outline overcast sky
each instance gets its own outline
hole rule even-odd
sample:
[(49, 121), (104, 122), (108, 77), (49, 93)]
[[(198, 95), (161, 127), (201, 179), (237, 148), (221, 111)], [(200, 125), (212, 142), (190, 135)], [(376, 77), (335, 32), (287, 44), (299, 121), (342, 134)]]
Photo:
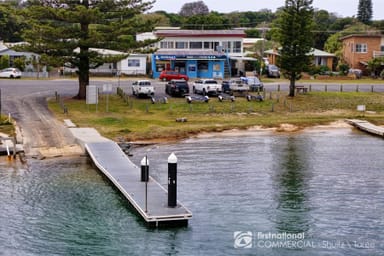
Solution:
[[(286, 0), (268, 0), (264, 1), (244, 0), (202, 0), (208, 7), (210, 11), (216, 11), (222, 13), (226, 13), (236, 11), (258, 11), (261, 9), (269, 9), (275, 12), (276, 8), (284, 6)], [(356, 16), (359, 0), (313, 0), (313, 8), (323, 9), (329, 12), (338, 14), (339, 16), (346, 17)], [(195, 2), (199, 0), (156, 0), (154, 7), (151, 11), (163, 10), (170, 13), (178, 13), (185, 2), (186, 3)], [(373, 10), (373, 20), (384, 20), (384, 0), (372, 0)]]

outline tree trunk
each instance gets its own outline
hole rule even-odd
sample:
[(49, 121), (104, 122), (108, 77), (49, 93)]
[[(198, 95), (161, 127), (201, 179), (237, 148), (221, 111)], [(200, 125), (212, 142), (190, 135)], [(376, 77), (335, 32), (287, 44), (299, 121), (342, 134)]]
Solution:
[(295, 76), (292, 76), (290, 79), (289, 94), (290, 97), (294, 97), (295, 95)]
[(79, 88), (78, 93), (76, 97), (78, 99), (86, 99), (86, 89), (89, 84), (89, 71), (81, 71), (79, 70), (78, 78), (79, 82)]
[[(86, 99), (86, 89), (89, 84), (89, 66), (90, 68), (89, 61), (90, 63), (89, 54), (89, 47), (85, 45), (80, 46), (79, 60), (78, 71), (79, 85), (79, 89), (78, 94), (76, 98), (81, 99), (81, 100)], [(81, 23), (81, 28), (82, 36), (81, 40), (84, 40), (86, 43), (88, 39), (89, 41), (89, 23), (87, 22), (83, 22), (85, 23)], [(84, 0), (83, 4), (87, 9), (89, 4), (88, 0)]]

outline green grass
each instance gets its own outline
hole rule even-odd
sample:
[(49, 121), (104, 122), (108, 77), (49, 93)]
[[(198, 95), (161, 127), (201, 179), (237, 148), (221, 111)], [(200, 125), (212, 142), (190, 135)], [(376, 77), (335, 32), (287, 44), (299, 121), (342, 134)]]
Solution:
[[(361, 118), (363, 114), (356, 111), (357, 105), (366, 105), (368, 112), (364, 114), (364, 118), (377, 123), (381, 123), (384, 116), (384, 94), (378, 93), (348, 92), (312, 92), (292, 98), (286, 96), (287, 92), (269, 92), (265, 94), (265, 101), (261, 102), (253, 101), (248, 102), (244, 97), (237, 97), (235, 102), (226, 101), (220, 102), (215, 98), (211, 98), (210, 103), (198, 102), (188, 104), (184, 98), (170, 98), (167, 104), (151, 104), (149, 99), (138, 99), (130, 97), (125, 100), (117, 95), (111, 95), (109, 99), (109, 109), (107, 113), (105, 97), (101, 97), (96, 111), (96, 105), (86, 105), (84, 101), (75, 100), (71, 98), (63, 99), (64, 103), (68, 108), (68, 114), (64, 114), (58, 103), (54, 100), (49, 100), (49, 107), (56, 115), (58, 119), (70, 119), (80, 127), (94, 127), (103, 135), (112, 139), (139, 140), (172, 139), (185, 138), (194, 134), (205, 132), (221, 131), (231, 129), (245, 129), (252, 126), (277, 127), (284, 123), (296, 125), (299, 129), (304, 127), (329, 123), (333, 121), (348, 118)], [(179, 118), (186, 118), (188, 122), (175, 122)]]
[(0, 119), (0, 133), (6, 134), (11, 136), (12, 135), (15, 133), (14, 127), (12, 123), (10, 121), (9, 123), (8, 117), (5, 117), (1, 116)]

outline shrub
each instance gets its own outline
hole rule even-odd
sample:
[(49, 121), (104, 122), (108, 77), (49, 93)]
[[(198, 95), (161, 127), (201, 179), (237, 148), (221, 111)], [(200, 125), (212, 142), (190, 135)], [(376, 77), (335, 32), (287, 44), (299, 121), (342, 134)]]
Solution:
[(380, 78), (383, 79), (384, 79), (384, 71), (383, 69), (380, 73)]

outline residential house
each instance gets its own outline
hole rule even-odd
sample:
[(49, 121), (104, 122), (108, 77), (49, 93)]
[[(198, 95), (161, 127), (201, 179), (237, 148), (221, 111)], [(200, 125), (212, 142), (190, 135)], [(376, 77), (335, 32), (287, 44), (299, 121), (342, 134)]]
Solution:
[(343, 60), (348, 64), (350, 68), (355, 69), (360, 69), (366, 71), (368, 65), (368, 61), (372, 60), (373, 58), (380, 57), (384, 57), (384, 36), (376, 34), (350, 34), (352, 35), (345, 36), (339, 39), (342, 41), (343, 49)]
[(34, 53), (28, 52), (19, 52), (11, 49), (10, 47), (17, 45), (17, 43), (5, 43), (1, 41), (0, 42), (0, 58), (3, 56), (8, 56), (9, 58), (9, 62), (8, 66), (10, 67), (14, 67), (14, 63), (15, 59), (20, 58), (25, 58), (26, 62), (26, 65), (24, 69), (23, 76), (25, 76), (27, 72), (31, 72), (34, 71), (34, 67), (32, 63), (37, 61), (39, 57), (39, 55)]
[(243, 30), (194, 30), (172, 29), (158, 29), (153, 32), (154, 37), (150, 37), (147, 33), (146, 38), (163, 38), (154, 45), (158, 50), (152, 56), (152, 73), (154, 78), (158, 78), (162, 70), (175, 70), (192, 78), (222, 78), (231, 75), (230, 58), (243, 58), (243, 39), (246, 35)]
[[(121, 74), (126, 75), (147, 75), (147, 60), (148, 56), (145, 54), (128, 54), (123, 52), (105, 49), (94, 48), (90, 48), (90, 51), (94, 51), (101, 55), (106, 56), (115, 56), (122, 55), (120, 56), (128, 55), (128, 56), (116, 62), (110, 63), (105, 63), (98, 67), (93, 69), (90, 69), (90, 73), (94, 74), (121, 75)], [(64, 67), (64, 72), (71, 72), (76, 71), (73, 69)], [(79, 47), (74, 51), (79, 52)]]
[[(315, 66), (326, 66), (331, 70), (333, 70), (333, 65), (335, 57), (336, 57), (335, 54), (329, 53), (318, 49), (312, 48), (311, 52), (307, 54), (313, 56), (312, 63)], [(278, 49), (271, 49), (264, 52), (267, 56), (269, 64), (275, 64), (276, 66), (278, 55), (279, 57)]]

